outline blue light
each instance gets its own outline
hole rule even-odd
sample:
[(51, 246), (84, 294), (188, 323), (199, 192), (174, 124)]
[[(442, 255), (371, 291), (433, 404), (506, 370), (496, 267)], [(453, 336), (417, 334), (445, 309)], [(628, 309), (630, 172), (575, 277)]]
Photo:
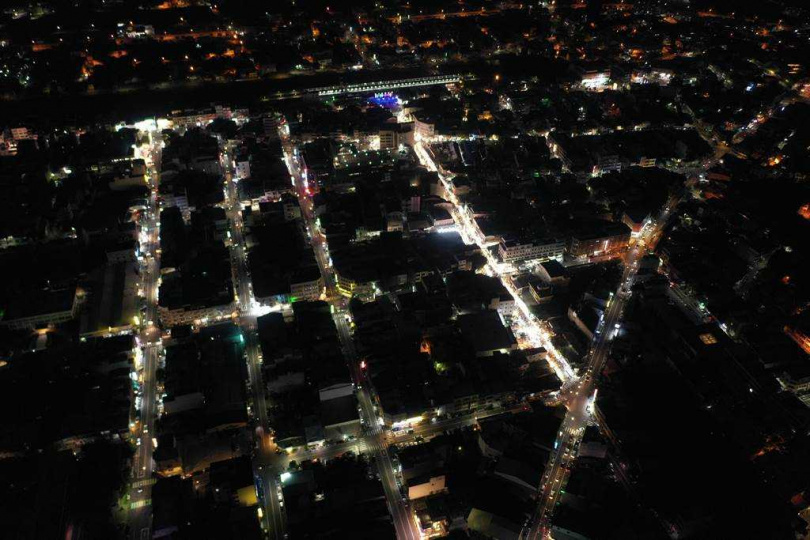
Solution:
[(373, 96), (368, 99), (369, 103), (384, 108), (395, 108), (399, 106), (401, 102), (398, 96), (391, 92), (384, 92), (382, 93), (377, 93)]

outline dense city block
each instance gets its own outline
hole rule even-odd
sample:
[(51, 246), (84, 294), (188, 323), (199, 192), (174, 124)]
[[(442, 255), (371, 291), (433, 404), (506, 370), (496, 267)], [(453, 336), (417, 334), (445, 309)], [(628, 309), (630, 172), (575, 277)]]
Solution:
[(232, 0), (41, 1), (4, 3), (0, 15), (0, 345), (0, 537), (14, 539), (471, 539), (526, 540), (810, 538), (810, 23), (810, 11), (802, 0), (635, 0), (545, 0), (525, 3), (491, 0), (236, 1)]

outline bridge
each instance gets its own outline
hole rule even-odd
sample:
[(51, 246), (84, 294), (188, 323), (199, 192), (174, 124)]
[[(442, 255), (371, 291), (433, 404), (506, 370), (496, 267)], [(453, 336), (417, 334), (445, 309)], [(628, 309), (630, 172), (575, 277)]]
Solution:
[(403, 78), (361, 83), (350, 83), (304, 89), (296, 89), (271, 93), (264, 99), (275, 100), (293, 99), (307, 97), (324, 97), (360, 93), (386, 91), (394, 90), (400, 88), (406, 88), (456, 83), (468, 80), (474, 80), (475, 76), (468, 74), (451, 74), (443, 75)]
[(466, 80), (470, 80), (474, 77), (470, 75), (454, 74), (442, 75), (412, 78), (396, 79), (372, 82), (349, 84), (344, 84), (310, 89), (306, 93), (313, 93), (320, 97), (324, 97), (345, 94), (372, 92), (394, 90), (400, 88), (405, 88), (457, 83)]

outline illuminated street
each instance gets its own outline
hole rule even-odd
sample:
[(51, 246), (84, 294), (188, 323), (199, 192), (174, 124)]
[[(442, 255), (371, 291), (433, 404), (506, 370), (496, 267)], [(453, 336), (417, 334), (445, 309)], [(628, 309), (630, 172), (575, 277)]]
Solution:
[(380, 0), (365, 2), (56, 1), (11, 2), (0, 11), (0, 258), (0, 499), (4, 539), (255, 540), (630, 540), (810, 540), (810, 170), (810, 9), (807, 0), (684, 0), (495, 2)]
[(334, 318), (343, 352), (355, 383), (358, 388), (357, 395), (361, 410), (361, 416), (367, 430), (368, 441), (366, 447), (376, 459), (380, 476), (397, 533), (397, 538), (415, 540), (421, 537), (414, 514), (401, 497), (396, 480), (396, 475), (385, 442), (385, 433), (381, 427), (381, 419), (375, 410), (368, 385), (360, 369), (351, 334), (346, 318), (345, 300), (337, 293), (334, 276), (327, 264), (326, 241), (319, 233), (314, 221), (311, 197), (307, 191), (285, 125), (281, 125), (279, 132), (284, 147), (287, 164), (294, 181), (301, 208), (307, 223), (307, 229), (311, 237), (317, 261), (327, 287), (327, 296), (334, 308)]
[(254, 461), (255, 472), (263, 481), (265, 516), (262, 522), (268, 526), (270, 537), (277, 540), (285, 538), (285, 514), (276, 495), (279, 480), (275, 472), (268, 467), (258, 465), (268, 456), (276, 452), (271, 437), (271, 428), (268, 424), (266, 396), (261, 371), (260, 351), (254, 310), (256, 303), (251, 290), (251, 280), (248, 269), (247, 256), (242, 235), (242, 226), (241, 205), (238, 199), (236, 185), (234, 181), (230, 155), (226, 147), (222, 153), (221, 161), (225, 176), (226, 203), (229, 219), (232, 242), (231, 257), (234, 278), (236, 282), (236, 292), (240, 314), (239, 320), (245, 339), (245, 345), (252, 400), (252, 412), (256, 427), (254, 435), (259, 449), (259, 459)]
[(141, 391), (140, 423), (136, 426), (137, 448), (133, 463), (131, 490), (130, 530), (133, 539), (140, 540), (150, 537), (152, 514), (150, 495), (153, 483), (154, 462), (152, 456), (154, 448), (153, 439), (156, 435), (155, 422), (158, 415), (158, 395), (156, 371), (163, 355), (162, 341), (158, 327), (158, 294), (160, 270), (159, 206), (157, 196), (160, 177), (161, 141), (157, 132), (149, 130), (148, 135), (151, 144), (141, 149), (149, 169), (150, 191), (149, 205), (144, 213), (140, 226), (145, 242), (142, 249), (144, 260), (142, 267), (142, 283), (146, 308), (143, 318), (140, 336), (143, 363), (139, 372)]

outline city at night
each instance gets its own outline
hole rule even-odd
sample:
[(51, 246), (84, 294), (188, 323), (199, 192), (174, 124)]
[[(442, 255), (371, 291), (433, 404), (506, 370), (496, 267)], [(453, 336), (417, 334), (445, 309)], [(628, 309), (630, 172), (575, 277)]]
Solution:
[(12, 540), (810, 540), (810, 3), (806, 0), (2, 0), (0, 9), (0, 538)]

